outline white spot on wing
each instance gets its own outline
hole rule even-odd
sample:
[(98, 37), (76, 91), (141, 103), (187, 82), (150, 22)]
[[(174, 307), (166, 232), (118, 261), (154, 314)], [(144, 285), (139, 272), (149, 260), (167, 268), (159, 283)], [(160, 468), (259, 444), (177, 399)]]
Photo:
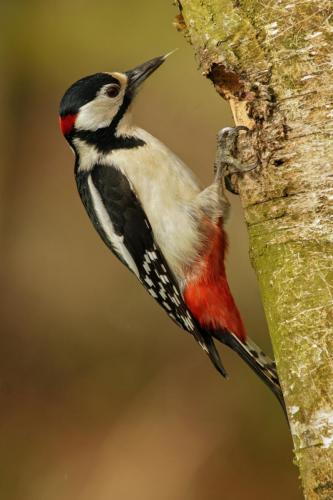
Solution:
[(188, 330), (193, 331), (194, 329), (194, 325), (192, 321), (191, 317), (187, 311), (185, 315), (186, 316), (182, 316), (181, 314), (180, 318), (183, 324)]
[(147, 274), (151, 273), (150, 272), (150, 267), (148, 263), (146, 262), (144, 262), (143, 266)]
[(167, 295), (165, 290), (163, 286), (160, 283), (160, 286), (159, 293), (163, 300), (166, 300), (167, 299)]
[(180, 304), (180, 300), (176, 297), (178, 296), (173, 295), (175, 296), (171, 296), (171, 300), (175, 305), (179, 307), (181, 303)]
[(147, 276), (146, 276), (144, 280), (150, 287), (153, 287), (154, 285), (153, 281)]
[(129, 267), (139, 279), (139, 272), (137, 267), (132, 257), (123, 242), (123, 237), (116, 234), (111, 220), (98, 191), (95, 186), (92, 180), (91, 175), (88, 175), (88, 185), (90, 192), (95, 213), (98, 220), (102, 228), (114, 249), (119, 254)]

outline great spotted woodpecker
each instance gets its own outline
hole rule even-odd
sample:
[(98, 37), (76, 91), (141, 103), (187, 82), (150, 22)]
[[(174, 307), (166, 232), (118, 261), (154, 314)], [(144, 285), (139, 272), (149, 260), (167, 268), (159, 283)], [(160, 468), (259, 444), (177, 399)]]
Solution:
[(75, 154), (75, 173), (78, 190), (84, 206), (95, 228), (105, 243), (136, 276), (150, 294), (179, 326), (194, 337), (222, 375), (227, 376), (214, 343), (213, 337), (236, 351), (270, 388), (284, 407), (284, 403), (275, 365), (246, 335), (243, 323), (228, 286), (224, 264), (227, 242), (223, 226), (227, 215), (229, 204), (225, 196), (223, 179), (228, 161), (228, 147), (237, 135), (238, 129), (223, 129), (219, 136), (214, 183), (202, 191), (193, 174), (182, 161), (157, 139), (132, 123), (131, 105), (141, 83), (164, 62), (166, 56), (160, 56), (124, 73), (99, 73), (80, 79), (65, 92), (60, 105), (60, 123), (62, 132)]

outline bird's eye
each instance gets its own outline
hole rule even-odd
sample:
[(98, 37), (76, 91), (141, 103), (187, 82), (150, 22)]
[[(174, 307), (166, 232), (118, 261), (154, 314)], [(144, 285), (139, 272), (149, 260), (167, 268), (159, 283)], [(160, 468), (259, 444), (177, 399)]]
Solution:
[(120, 89), (120, 86), (116, 84), (112, 84), (107, 88), (106, 93), (108, 96), (108, 97), (112, 98), (116, 97), (119, 93)]

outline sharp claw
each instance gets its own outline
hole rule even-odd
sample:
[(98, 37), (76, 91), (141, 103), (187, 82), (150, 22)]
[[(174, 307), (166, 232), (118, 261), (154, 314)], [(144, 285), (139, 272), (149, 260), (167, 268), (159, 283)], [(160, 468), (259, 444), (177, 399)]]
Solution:
[(240, 131), (249, 132), (249, 128), (243, 125), (240, 125), (235, 127), (226, 127), (220, 130), (217, 135), (218, 145), (216, 165), (215, 174), (216, 172), (216, 179), (218, 180), (224, 177), (227, 190), (235, 194), (239, 194), (235, 188), (231, 176), (233, 174), (243, 173), (251, 170), (257, 166), (243, 165), (237, 157), (237, 141)]
[(218, 148), (220, 151), (220, 161), (223, 165), (224, 175), (235, 173), (240, 173), (252, 170), (255, 166), (242, 165), (241, 161), (237, 159), (236, 154), (236, 150), (238, 135), (241, 130), (248, 132), (250, 130), (245, 126), (242, 125), (231, 128), (232, 127), (226, 127), (222, 129), (218, 132)]
[(239, 125), (239, 126), (234, 127), (234, 130), (240, 131), (238, 130), (243, 130), (248, 132), (250, 129), (247, 127), (243, 125)]
[(225, 186), (227, 190), (233, 194), (238, 195), (239, 193), (239, 191), (234, 187), (236, 186), (232, 183), (231, 176), (232, 175), (226, 175), (224, 179), (225, 183)]
[(240, 126), (232, 127), (225, 127), (220, 130), (217, 135), (219, 140), (226, 137), (226, 136), (230, 136), (233, 138), (238, 135), (238, 132), (242, 130), (246, 131), (247, 133), (250, 129), (248, 127), (241, 125)]
[(223, 127), (225, 128), (220, 129), (217, 134), (218, 139), (219, 138), (222, 137), (227, 134), (234, 129), (231, 127)]

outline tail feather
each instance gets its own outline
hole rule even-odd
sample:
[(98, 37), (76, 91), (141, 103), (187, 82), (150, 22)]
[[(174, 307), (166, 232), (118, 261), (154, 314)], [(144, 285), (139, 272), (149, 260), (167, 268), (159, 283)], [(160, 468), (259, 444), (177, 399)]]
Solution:
[(220, 357), (217, 349), (214, 342), (213, 338), (209, 335), (205, 335), (203, 336), (202, 336), (201, 340), (197, 340), (204, 351), (206, 352), (210, 359), (213, 364), (219, 373), (225, 378), (229, 377), (228, 376)]
[(263, 381), (271, 390), (277, 398), (282, 407), (283, 411), (287, 414), (284, 400), (275, 363), (251, 340), (247, 338), (244, 342), (231, 332), (221, 331), (215, 331), (211, 333), (218, 340), (222, 342), (236, 352)]

